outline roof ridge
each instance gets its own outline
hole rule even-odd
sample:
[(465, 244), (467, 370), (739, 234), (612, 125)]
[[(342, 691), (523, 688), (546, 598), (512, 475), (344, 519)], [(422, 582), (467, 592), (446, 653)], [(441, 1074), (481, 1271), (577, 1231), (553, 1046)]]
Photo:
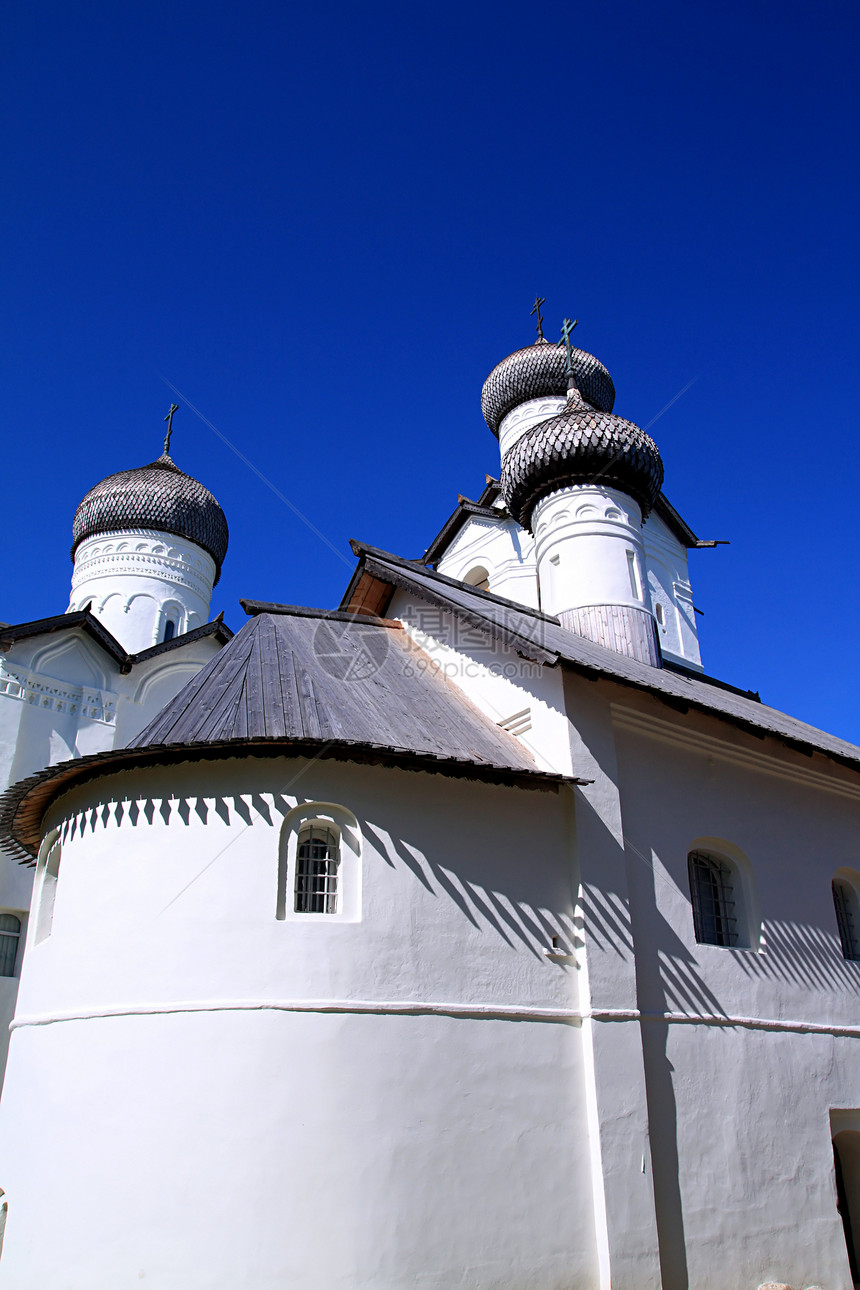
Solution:
[(327, 610), (310, 607), (257, 601), (248, 599), (240, 599), (239, 604), (250, 618), (263, 615), (278, 616), (308, 617), (353, 622), (363, 625), (371, 625), (400, 628), (401, 624), (396, 620), (345, 610)]

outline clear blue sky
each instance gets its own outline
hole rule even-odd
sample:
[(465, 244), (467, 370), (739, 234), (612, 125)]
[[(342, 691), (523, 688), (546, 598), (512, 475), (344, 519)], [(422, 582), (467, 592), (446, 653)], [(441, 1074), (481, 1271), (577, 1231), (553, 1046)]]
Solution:
[(350, 575), (352, 536), (412, 557), (422, 553), (462, 493), (475, 496), (499, 464), (496, 443), (480, 417), (480, 385), (496, 361), (533, 338), (532, 298), (545, 295), (548, 330), (566, 314), (579, 318), (576, 338), (613, 372), (619, 413), (644, 425), (693, 377), (697, 381), (652, 428), (664, 457), (667, 496), (701, 537), (730, 538), (732, 546), (692, 554), (691, 569), (706, 669), (809, 721), (860, 742), (858, 581), (858, 107), (856, 70), (860, 7), (852, 2), (540, 3), (328, 4), (19, 1), (2, 10), (4, 335), (2, 339), (4, 572), (0, 619), (17, 622), (65, 610), (72, 515), (83, 493), (104, 475), (157, 457), (172, 383), (344, 554), (341, 561), (186, 407), (176, 416), (173, 457), (217, 495), (230, 521), (231, 546), (213, 604), (238, 629), (240, 596), (333, 607)]

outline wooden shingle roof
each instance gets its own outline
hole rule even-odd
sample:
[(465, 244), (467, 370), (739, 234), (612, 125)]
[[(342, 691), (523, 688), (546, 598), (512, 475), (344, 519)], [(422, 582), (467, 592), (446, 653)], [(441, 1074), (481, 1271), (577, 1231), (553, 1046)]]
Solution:
[(178, 693), (129, 746), (53, 765), (10, 787), (0, 798), (0, 850), (30, 864), (40, 842), (43, 816), (57, 795), (78, 784), (122, 769), (237, 756), (306, 756), (386, 764), (523, 787), (554, 790), (563, 782), (581, 782), (541, 770), (523, 745), (474, 706), (410, 639), (399, 623), (366, 616), (246, 602), (253, 617), (234, 638)]
[(530, 773), (538, 768), (525, 748), (476, 709), (411, 640), (398, 623), (360, 616), (283, 606), (279, 612), (257, 612), (232, 641), (161, 712), (134, 740), (130, 748), (254, 739), (314, 739), (386, 748)]

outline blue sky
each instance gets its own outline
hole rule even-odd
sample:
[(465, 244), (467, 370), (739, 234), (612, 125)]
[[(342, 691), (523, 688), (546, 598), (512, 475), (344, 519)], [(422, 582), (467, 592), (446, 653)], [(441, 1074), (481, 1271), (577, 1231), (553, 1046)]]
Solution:
[(392, 4), (58, 3), (4, 6), (0, 76), (4, 108), (3, 263), (4, 569), (0, 619), (16, 622), (64, 611), (68, 600), (70, 524), (79, 498), (102, 476), (158, 456), (173, 383), (344, 555), (341, 560), (185, 405), (175, 419), (173, 458), (217, 495), (230, 521), (231, 546), (213, 604), (238, 629), (240, 596), (334, 607), (351, 570), (350, 536), (418, 557), (463, 493), (474, 497), (499, 464), (497, 445), (480, 417), (480, 387), (494, 364), (534, 336), (529, 310), (536, 291), (545, 297), (548, 332), (567, 314), (580, 319), (575, 338), (614, 374), (617, 412), (644, 425), (692, 379), (695, 383), (651, 429), (665, 460), (667, 496), (700, 536), (731, 539), (731, 546), (692, 554), (691, 570), (706, 669), (813, 723), (860, 742), (860, 699), (854, 677), (858, 630), (858, 211), (856, 58), (860, 18), (857, 3), (742, 3)]

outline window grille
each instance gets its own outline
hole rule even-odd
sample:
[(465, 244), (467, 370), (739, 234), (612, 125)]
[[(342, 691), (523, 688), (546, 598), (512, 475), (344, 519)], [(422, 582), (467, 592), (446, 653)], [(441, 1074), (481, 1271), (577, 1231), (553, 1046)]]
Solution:
[(299, 835), (296, 855), (295, 912), (332, 914), (337, 913), (339, 853), (339, 841), (337, 833), (329, 827), (315, 824), (303, 827)]
[(860, 946), (854, 913), (855, 899), (853, 890), (847, 883), (834, 880), (832, 886), (834, 904), (843, 957), (847, 960), (860, 960)]
[(21, 920), (11, 913), (0, 913), (0, 976), (7, 977), (14, 977), (21, 931)]
[(700, 943), (728, 947), (737, 945), (737, 922), (733, 889), (733, 871), (730, 865), (719, 859), (701, 852), (693, 852), (688, 856), (689, 878), (696, 941)]

